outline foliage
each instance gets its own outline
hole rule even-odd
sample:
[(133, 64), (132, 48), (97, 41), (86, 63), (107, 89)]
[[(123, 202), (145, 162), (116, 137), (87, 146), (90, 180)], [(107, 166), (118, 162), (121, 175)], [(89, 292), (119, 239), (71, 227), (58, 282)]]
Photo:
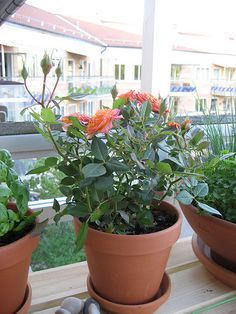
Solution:
[[(0, 149), (0, 246), (12, 241), (10, 239), (14, 239), (32, 224), (35, 220), (37, 213), (31, 215), (27, 215), (28, 204), (29, 198), (29, 193), (26, 184), (24, 184), (18, 176), (13, 168), (14, 165), (11, 154), (5, 149)], [(18, 211), (16, 212), (11, 209), (9, 209), (7, 205), (11, 201), (15, 201)]]
[[(32, 175), (27, 179), (27, 183), (31, 192), (36, 193), (38, 194), (38, 198), (41, 199), (46, 199), (63, 196), (59, 189), (59, 185), (61, 181), (65, 175), (61, 172), (55, 168), (51, 168), (46, 172), (40, 174), (36, 176), (37, 175)], [(45, 158), (39, 158), (34, 165), (30, 170), (34, 167), (34, 168), (38, 168), (43, 166), (45, 163)]]
[[(83, 222), (77, 241), (77, 247), (81, 248), (85, 240), (89, 225), (97, 229), (112, 233), (123, 234), (136, 234), (156, 231), (157, 223), (154, 219), (152, 212), (152, 199), (157, 199), (160, 203), (168, 195), (172, 194), (183, 177), (188, 176), (201, 164), (202, 152), (208, 145), (204, 140), (204, 135), (203, 131), (191, 132), (189, 119), (179, 124), (170, 120), (166, 100), (158, 99), (149, 94), (131, 91), (114, 99), (113, 108), (98, 110), (92, 118), (78, 113), (59, 119), (53, 112), (54, 101), (45, 102), (43, 97), (40, 104), (41, 108), (39, 114), (30, 106), (29, 111), (37, 123), (36, 127), (43, 137), (53, 144), (60, 158), (52, 157), (45, 159), (44, 165), (30, 171), (29, 174), (38, 174), (48, 171), (53, 167), (62, 171), (65, 175), (60, 184), (60, 190), (66, 197), (66, 206), (63, 210), (55, 199), (53, 206), (56, 212), (55, 219), (56, 223), (64, 215), (69, 214), (80, 218)], [(59, 123), (66, 132), (52, 131), (51, 126)], [(50, 62), (45, 56), (44, 65), (46, 69), (50, 68)], [(44, 74), (44, 86), (47, 74)], [(48, 72), (43, 68), (44, 73)], [(24, 79), (26, 85), (26, 75)]]
[(40, 238), (40, 242), (37, 248), (32, 255), (31, 264), (33, 271), (36, 271), (50, 268), (69, 264), (84, 261), (85, 259), (85, 255), (83, 251), (77, 252), (74, 250), (76, 249), (74, 239), (74, 228), (72, 222), (68, 220), (68, 222), (59, 222), (57, 227), (55, 224), (48, 224), (45, 228), (43, 233)]
[(195, 178), (185, 181), (185, 189), (181, 191), (177, 197), (182, 203), (190, 204), (194, 201), (200, 211), (204, 211), (210, 214), (222, 216), (223, 219), (236, 223), (236, 163), (235, 154), (225, 154), (220, 157), (216, 157), (212, 159), (204, 165), (203, 170), (205, 177), (205, 182), (198, 182)]
[(211, 112), (204, 112), (203, 118), (204, 124), (204, 129), (206, 133), (208, 139), (210, 143), (211, 143), (209, 147), (210, 151), (216, 156), (220, 156), (221, 152), (225, 150), (232, 152), (236, 152), (236, 104), (232, 102), (231, 107), (231, 114), (220, 114), (217, 110), (214, 114)]

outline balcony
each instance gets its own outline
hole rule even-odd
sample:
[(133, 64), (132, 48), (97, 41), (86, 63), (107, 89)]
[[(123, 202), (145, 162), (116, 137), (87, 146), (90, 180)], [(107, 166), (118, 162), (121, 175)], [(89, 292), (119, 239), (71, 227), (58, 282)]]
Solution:
[(185, 96), (190, 94), (188, 93), (193, 93), (197, 91), (196, 86), (195, 86), (189, 82), (185, 80), (171, 80), (170, 89), (170, 96)]

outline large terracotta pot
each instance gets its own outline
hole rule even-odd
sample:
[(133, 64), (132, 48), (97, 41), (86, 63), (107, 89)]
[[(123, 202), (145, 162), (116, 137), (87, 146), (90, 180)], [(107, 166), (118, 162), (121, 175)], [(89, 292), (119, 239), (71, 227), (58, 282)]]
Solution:
[[(38, 245), (39, 240), (39, 236), (30, 237), (32, 236), (29, 233), (22, 238), (10, 244), (0, 247), (0, 314), (12, 314), (17, 312), (21, 308), (25, 301), (25, 296), (27, 292), (27, 281), (29, 269), (30, 262), (32, 253)], [(8, 206), (15, 210), (16, 210), (16, 206), (12, 205)], [(31, 212), (29, 209), (29, 213)]]
[[(85, 248), (91, 281), (96, 292), (102, 297), (114, 303), (125, 304), (129, 305), (146, 303), (152, 301), (158, 293), (172, 245), (177, 241), (181, 230), (182, 216), (175, 206), (164, 201), (159, 207), (178, 217), (176, 223), (170, 227), (162, 231), (143, 235), (119, 235), (102, 232), (89, 228), (88, 236), (86, 241)], [(81, 222), (75, 218), (75, 226), (77, 233)]]
[(211, 250), (211, 256), (214, 261), (219, 264), (232, 271), (236, 272), (236, 246), (235, 242), (236, 234), (236, 224), (232, 223), (216, 217), (207, 215), (199, 215), (197, 208), (192, 205), (186, 205), (180, 204), (180, 205), (185, 216), (191, 226), (195, 232), (201, 239)]

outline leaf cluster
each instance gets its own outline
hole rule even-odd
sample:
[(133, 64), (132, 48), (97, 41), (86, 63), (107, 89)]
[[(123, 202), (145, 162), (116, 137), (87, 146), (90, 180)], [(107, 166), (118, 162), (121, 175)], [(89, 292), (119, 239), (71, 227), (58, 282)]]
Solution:
[(215, 157), (203, 165), (202, 171), (205, 177), (203, 182), (199, 182), (194, 178), (191, 180), (185, 180), (185, 185), (184, 187), (177, 197), (179, 201), (187, 205), (194, 203), (202, 211), (211, 215), (215, 215), (231, 222), (236, 223), (236, 164), (235, 153), (230, 153), (219, 157)]
[[(25, 183), (23, 183), (13, 168), (14, 165), (11, 154), (5, 149), (0, 149), (0, 246), (11, 240), (7, 238), (16, 238), (18, 234), (22, 233), (24, 229), (26, 229), (34, 222), (36, 215), (27, 215), (28, 204), (29, 198), (29, 192)], [(8, 202), (15, 201), (18, 211), (16, 212), (13, 210), (8, 208)]]

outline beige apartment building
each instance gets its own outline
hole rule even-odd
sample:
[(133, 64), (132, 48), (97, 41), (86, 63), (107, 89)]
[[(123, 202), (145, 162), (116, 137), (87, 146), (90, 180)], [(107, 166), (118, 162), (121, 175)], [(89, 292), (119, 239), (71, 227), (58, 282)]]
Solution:
[[(29, 120), (29, 116), (21, 117), (19, 113), (23, 107), (32, 101), (27, 95), (22, 85), (12, 85), (2, 84), (3, 81), (22, 81), (19, 75), (23, 62), (26, 63), (29, 73), (29, 86), (35, 97), (40, 97), (42, 75), (39, 66), (40, 61), (46, 49), (52, 56), (54, 68), (60, 62), (63, 74), (57, 92), (57, 96), (64, 96), (71, 93), (89, 94), (91, 90), (96, 90), (93, 94), (65, 102), (61, 106), (61, 114), (70, 114), (77, 111), (91, 115), (99, 108), (112, 105), (112, 99), (109, 91), (116, 82), (119, 93), (134, 89), (140, 90), (142, 70), (142, 39), (140, 35), (129, 33), (102, 25), (53, 14), (25, 4), (6, 22), (0, 26), (0, 43), (1, 47), (0, 56), (0, 108), (7, 107), (7, 120)], [(214, 110), (229, 111), (236, 92), (236, 52), (234, 40), (228, 38), (224, 39), (224, 45), (217, 46), (215, 39), (197, 34), (190, 34), (175, 30), (174, 32), (170, 63), (171, 69), (169, 84), (169, 94), (173, 108), (176, 113), (189, 115), (199, 113), (204, 109)], [(55, 79), (52, 73), (47, 83), (47, 93), (49, 98)]]

